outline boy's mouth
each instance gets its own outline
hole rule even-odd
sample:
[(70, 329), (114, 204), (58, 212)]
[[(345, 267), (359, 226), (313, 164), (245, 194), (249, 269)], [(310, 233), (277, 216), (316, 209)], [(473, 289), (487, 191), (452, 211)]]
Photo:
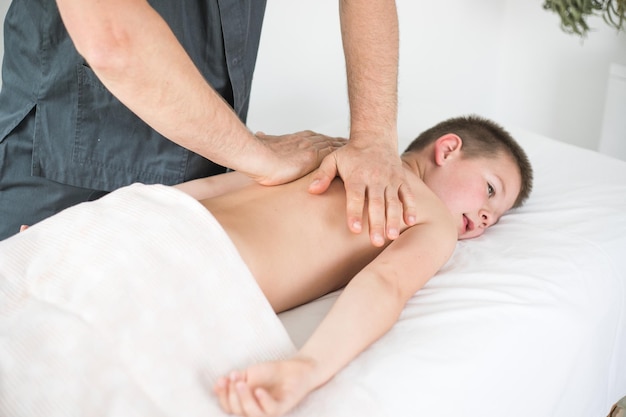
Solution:
[(474, 225), (472, 221), (464, 214), (463, 215), (463, 219), (465, 230), (465, 232), (469, 232), (473, 230), (474, 229)]

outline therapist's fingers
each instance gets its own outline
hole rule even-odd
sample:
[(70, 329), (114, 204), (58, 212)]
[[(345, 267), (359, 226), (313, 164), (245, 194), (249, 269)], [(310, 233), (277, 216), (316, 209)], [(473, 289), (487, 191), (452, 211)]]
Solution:
[(368, 216), (370, 239), (373, 245), (379, 247), (383, 246), (385, 242), (386, 206), (386, 201), (385, 188), (378, 186), (369, 186), (367, 189), (367, 198)]
[(261, 131), (256, 132), (255, 136), (266, 141), (284, 141), (291, 137), (297, 137), (301, 139), (306, 139), (306, 142), (316, 146), (322, 149), (328, 147), (336, 149), (347, 144), (348, 140), (347, 138), (330, 136), (310, 130), (305, 130), (286, 135), (269, 135)]
[(249, 172), (243, 171), (262, 185), (276, 185), (292, 181), (318, 168), (321, 162), (331, 153), (345, 144), (345, 139), (332, 137), (310, 131), (302, 131), (292, 134), (277, 136), (261, 134), (256, 135), (266, 147), (270, 149), (273, 156), (261, 164), (263, 173), (254, 174)]
[(353, 233), (361, 233), (363, 226), (363, 213), (366, 195), (366, 187), (365, 183), (359, 182), (344, 183), (346, 192), (346, 211), (348, 227)]
[(417, 218), (417, 200), (414, 194), (409, 186), (405, 182), (399, 186), (398, 194), (402, 204), (403, 213), (404, 221), (408, 226), (412, 226), (416, 224)]
[(388, 239), (393, 240), (399, 236), (400, 232), (401, 224), (403, 213), (403, 206), (399, 194), (399, 190), (391, 187), (388, 187), (385, 192), (385, 198), (386, 210), (385, 214), (386, 224), (386, 235)]

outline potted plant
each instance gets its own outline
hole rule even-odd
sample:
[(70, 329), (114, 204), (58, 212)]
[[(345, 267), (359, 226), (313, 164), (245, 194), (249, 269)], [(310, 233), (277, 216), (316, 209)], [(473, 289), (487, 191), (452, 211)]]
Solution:
[(561, 20), (561, 29), (567, 33), (571, 33), (585, 38), (590, 28), (587, 23), (586, 19), (591, 16), (602, 16), (603, 20), (610, 26), (618, 30), (626, 30), (626, 0), (545, 0), (543, 5), (544, 9), (553, 11), (559, 15)]

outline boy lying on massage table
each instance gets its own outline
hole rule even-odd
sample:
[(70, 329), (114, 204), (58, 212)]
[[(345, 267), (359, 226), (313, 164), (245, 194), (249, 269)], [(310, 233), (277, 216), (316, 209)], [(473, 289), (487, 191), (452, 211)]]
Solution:
[[(344, 286), (344, 290), (324, 320), (296, 355), (288, 360), (258, 364), (220, 378), (214, 389), (224, 410), (232, 414), (250, 416), (281, 415), (294, 407), (309, 393), (324, 384), (368, 346), (388, 331), (398, 318), (407, 300), (441, 268), (453, 252), (457, 240), (478, 237), (508, 210), (521, 205), (528, 196), (532, 185), (532, 169), (524, 152), (507, 132), (491, 121), (477, 117), (461, 117), (447, 120), (422, 133), (403, 153), (402, 160), (416, 194), (418, 219), (413, 227), (402, 225), (397, 232), (400, 237), (379, 247), (372, 246), (367, 234), (355, 235), (346, 228), (344, 210), (346, 197), (341, 181), (337, 178), (324, 195), (314, 196), (306, 191), (310, 179), (305, 177), (288, 184), (274, 187), (261, 187), (237, 172), (181, 184), (177, 187), (199, 200), (218, 220), (232, 240), (275, 311), (281, 312), (300, 305)], [(217, 188), (223, 194), (215, 195)]]
[[(417, 218), (414, 226), (400, 225), (393, 241), (388, 240), (380, 247), (372, 246), (368, 234), (354, 234), (345, 225), (346, 196), (341, 180), (335, 179), (326, 193), (312, 196), (307, 190), (311, 175), (284, 185), (264, 188), (236, 171), (175, 186), (201, 202), (226, 232), (275, 312), (285, 311), (345, 286), (335, 304), (310, 338), (297, 353), (285, 360), (259, 363), (218, 378), (214, 389), (222, 408), (228, 413), (249, 416), (277, 416), (290, 411), (310, 393), (327, 382), (361, 352), (387, 332), (397, 320), (405, 304), (444, 264), (452, 254), (457, 240), (478, 237), (508, 210), (523, 203), (532, 188), (532, 169), (524, 152), (505, 130), (491, 121), (477, 117), (460, 117), (445, 121), (423, 132), (402, 155), (402, 161), (416, 198)], [(149, 253), (129, 254), (129, 265), (116, 266), (110, 259), (124, 258), (121, 253), (107, 253), (107, 244), (101, 257), (96, 245), (96, 263), (101, 259), (118, 269), (111, 271), (104, 265), (90, 265), (89, 269), (108, 276), (92, 281), (105, 288), (128, 282), (135, 287), (143, 285), (125, 268), (132, 267), (149, 270), (154, 266)], [(81, 313), (89, 317), (102, 316), (105, 323), (117, 323), (124, 338), (133, 331), (124, 326), (147, 308), (140, 304), (138, 313), (123, 311), (118, 323), (114, 321), (116, 293), (109, 291), (113, 298), (108, 299), (95, 291), (92, 301), (102, 303), (104, 311)], [(9, 301), (21, 304), (22, 284), (18, 277), (14, 289), (8, 284)], [(107, 238), (82, 226), (80, 244), (87, 246), (93, 243), (81, 237), (99, 240)], [(162, 239), (163, 230), (155, 227), (145, 231), (141, 222), (136, 232)], [(140, 211), (131, 199), (124, 208), (115, 207), (108, 217), (115, 224), (115, 211)], [(184, 281), (199, 286), (206, 278), (183, 273)], [(92, 274), (82, 277), (78, 276), (73, 282), (91, 288)], [(22, 245), (19, 234), (3, 243), (9, 248)], [(57, 272), (61, 262), (69, 262), (72, 271), (76, 269), (63, 251), (61, 261), (51, 261)], [(190, 250), (185, 241), (173, 243), (172, 252)], [(147, 285), (158, 285), (160, 277), (153, 277), (147, 272)], [(128, 341), (127, 349), (142, 350), (141, 346)], [(166, 323), (159, 323), (159, 331), (167, 334)], [(175, 212), (167, 221), (178, 226)], [(35, 272), (31, 274), (37, 282), (44, 283)], [(48, 230), (39, 234), (55, 239)], [(219, 282), (233, 277), (216, 276)], [(156, 269), (168, 267), (168, 259)], [(98, 225), (107, 220), (97, 215)], [(243, 289), (237, 286), (234, 290), (241, 296)], [(10, 327), (12, 312), (5, 318)], [(28, 264), (24, 267), (31, 271), (38, 269)], [(19, 343), (11, 332), (6, 336)], [(43, 306), (49, 305), (48, 298), (43, 298)], [(55, 240), (45, 246), (54, 248)], [(24, 353), (20, 344), (18, 357)], [(72, 216), (78, 224), (83, 220)]]

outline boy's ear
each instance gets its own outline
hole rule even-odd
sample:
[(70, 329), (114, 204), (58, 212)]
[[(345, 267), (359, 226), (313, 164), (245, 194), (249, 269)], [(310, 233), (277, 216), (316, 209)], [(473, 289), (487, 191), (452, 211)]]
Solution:
[(435, 142), (434, 147), (434, 153), (435, 161), (436, 165), (441, 166), (445, 164), (445, 162), (460, 155), (461, 150), (462, 146), (462, 139), (458, 135), (450, 133), (442, 136), (438, 138)]

